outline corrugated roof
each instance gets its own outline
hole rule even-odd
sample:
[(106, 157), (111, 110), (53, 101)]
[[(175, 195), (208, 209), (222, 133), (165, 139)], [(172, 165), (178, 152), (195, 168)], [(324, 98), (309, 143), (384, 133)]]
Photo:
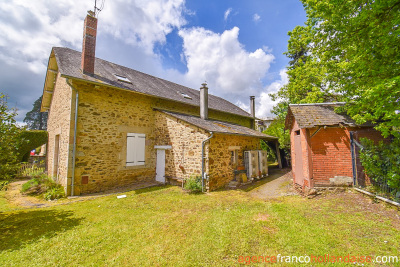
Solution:
[(341, 125), (346, 126), (360, 126), (355, 123), (355, 121), (345, 114), (339, 114), (335, 112), (335, 108), (342, 106), (346, 103), (338, 102), (336, 103), (329, 103), (307, 104), (290, 104), (289, 106), (288, 113), (286, 119), (285, 126), (288, 130), (292, 123), (292, 118), (294, 117), (300, 128), (311, 128), (319, 126), (337, 126)]
[(230, 123), (214, 120), (205, 120), (195, 116), (187, 115), (160, 110), (159, 111), (181, 120), (191, 124), (207, 131), (217, 133), (248, 136), (255, 137), (268, 140), (277, 140), (277, 137), (267, 135), (255, 130), (242, 126)]
[[(192, 89), (169, 81), (146, 74), (126, 67), (97, 58), (95, 60), (95, 74), (92, 76), (83, 74), (81, 70), (81, 52), (76, 51), (68, 48), (54, 47), (53, 51), (57, 60), (59, 70), (62, 76), (74, 78), (116, 87), (123, 89), (163, 98), (192, 105), (199, 106), (200, 100), (200, 94), (199, 90)], [(210, 109), (221, 111), (246, 117), (251, 117), (251, 115), (225, 99), (209, 94), (208, 104)], [(120, 81), (115, 75), (126, 77), (131, 83)], [(184, 97), (185, 94), (190, 97)]]

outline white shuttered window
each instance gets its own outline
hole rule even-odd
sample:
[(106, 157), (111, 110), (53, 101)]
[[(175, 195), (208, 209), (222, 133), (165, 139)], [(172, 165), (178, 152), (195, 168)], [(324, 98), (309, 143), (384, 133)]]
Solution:
[(132, 166), (145, 165), (145, 134), (132, 133), (128, 133), (127, 136), (127, 151), (126, 162), (126, 166)]

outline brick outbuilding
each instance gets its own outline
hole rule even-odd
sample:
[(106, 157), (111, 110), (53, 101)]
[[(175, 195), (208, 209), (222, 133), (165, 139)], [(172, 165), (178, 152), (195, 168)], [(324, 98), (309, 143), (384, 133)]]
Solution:
[(350, 140), (351, 131), (357, 139), (364, 137), (377, 140), (382, 138), (378, 131), (374, 130), (372, 124), (357, 125), (349, 116), (337, 113), (335, 109), (345, 104), (336, 102), (335, 103), (303, 104), (293, 104), (289, 105), (287, 117), (286, 116), (285, 128), (290, 130), (291, 147), (292, 167), (295, 185), (299, 186), (304, 190), (311, 188), (318, 187), (353, 185), (353, 179), (352, 158)]

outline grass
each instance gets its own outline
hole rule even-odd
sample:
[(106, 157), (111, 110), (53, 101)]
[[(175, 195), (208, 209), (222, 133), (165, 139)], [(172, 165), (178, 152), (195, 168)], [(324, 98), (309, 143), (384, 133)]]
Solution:
[[(295, 255), (323, 255), (327, 253), (331, 255), (399, 255), (400, 226), (390, 217), (364, 210), (366, 206), (349, 203), (352, 197), (320, 197), (312, 200), (296, 196), (292, 196), (269, 201), (263, 201), (250, 198), (245, 191), (221, 191), (208, 194), (187, 194), (177, 187), (156, 187), (128, 192), (126, 198), (117, 199), (115, 195), (67, 205), (62, 205), (49, 208), (1, 212), (4, 205), (0, 201), (0, 266), (167, 266), (229, 266), (238, 265), (238, 256)], [(397, 213), (393, 210), (378, 209), (382, 212)]]

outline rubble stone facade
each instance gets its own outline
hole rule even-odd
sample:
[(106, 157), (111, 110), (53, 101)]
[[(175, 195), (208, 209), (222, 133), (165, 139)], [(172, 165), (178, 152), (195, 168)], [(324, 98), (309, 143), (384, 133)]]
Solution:
[[(187, 178), (194, 174), (201, 175), (201, 142), (210, 136), (208, 132), (200, 128), (157, 111), (161, 109), (195, 115), (199, 115), (199, 107), (174, 102), (159, 98), (105, 86), (101, 86), (75, 80), (70, 82), (73, 88), (68, 85), (65, 78), (59, 76), (56, 83), (48, 121), (49, 140), (48, 155), (54, 155), (56, 134), (59, 136), (58, 174), (54, 167), (54, 157), (50, 156), (48, 162), (49, 175), (58, 176), (58, 180), (65, 188), (69, 196), (71, 189), (75, 116), (75, 90), (79, 92), (74, 185), (74, 195), (104, 191), (116, 187), (144, 181), (154, 181), (156, 173), (156, 145), (171, 145), (172, 149), (166, 151), (166, 178)], [(206, 163), (206, 171), (210, 171), (210, 190), (223, 186), (233, 178), (233, 171), (229, 164), (230, 157), (229, 146), (240, 146), (240, 156), (243, 149), (259, 149), (259, 138), (253, 137), (216, 135), (206, 147), (206, 153), (210, 153), (210, 157)], [(140, 166), (126, 166), (127, 133), (136, 133), (145, 134), (145, 164)], [(208, 117), (247, 126), (251, 125), (251, 119), (216, 111), (210, 109)]]

